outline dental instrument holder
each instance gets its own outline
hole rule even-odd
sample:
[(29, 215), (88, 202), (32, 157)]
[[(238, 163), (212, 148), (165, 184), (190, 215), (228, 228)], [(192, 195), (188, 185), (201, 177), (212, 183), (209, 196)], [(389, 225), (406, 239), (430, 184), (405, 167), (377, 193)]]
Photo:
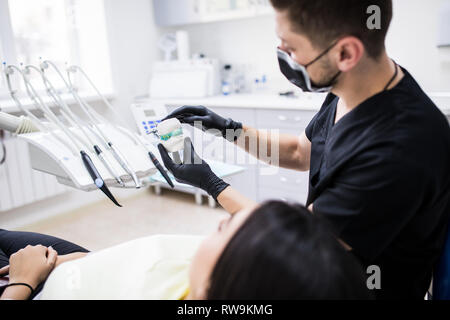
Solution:
[[(68, 70), (68, 76), (67, 81), (63, 76), (55, 64), (48, 60), (46, 60), (40, 63), (42, 73), (51, 66), (56, 72), (74, 98), (89, 120), (90, 124), (102, 139), (109, 152), (113, 154), (114, 158), (132, 179), (135, 184), (136, 188), (142, 187), (141, 182), (136, 173), (127, 160), (118, 149), (111, 141), (113, 141), (97, 123), (102, 121), (95, 111), (92, 107), (79, 96), (70, 79), (70, 73)], [(132, 138), (133, 134), (116, 126), (115, 128), (122, 130), (122, 132)], [(105, 124), (108, 121), (104, 120)]]
[[(39, 171), (55, 176), (59, 183), (85, 191), (92, 191), (100, 188), (92, 177), (93, 173), (102, 177), (104, 182), (101, 187), (125, 187), (119, 185), (108, 169), (95, 155), (94, 150), (90, 150), (80, 157), (80, 152), (74, 152), (73, 142), (64, 132), (63, 128), (46, 123), (45, 125), (20, 103), (16, 96), (17, 91), (13, 88), (10, 77), (14, 70), (22, 73), (20, 69), (14, 66), (6, 67), (5, 62), (3, 66), (11, 96), (23, 112), (28, 114), (40, 131), (25, 133), (18, 133), (17, 137), (27, 142), (29, 146), (29, 155), (32, 168)], [(156, 171), (155, 165), (145, 159), (148, 155), (149, 149), (158, 150), (153, 145), (143, 142), (140, 146), (130, 142), (130, 137), (134, 134), (125, 128), (101, 122), (97, 124), (115, 144), (118, 149), (127, 154), (132, 160), (135, 175), (140, 178), (151, 177)], [(103, 154), (115, 165), (115, 171), (119, 172), (121, 179), (126, 182), (134, 180), (132, 176), (112, 160), (110, 154)], [(75, 137), (83, 139), (83, 130), (75, 127), (67, 128)], [(96, 168), (95, 172), (86, 170), (85, 161), (88, 157), (90, 163)]]
[[(33, 69), (43, 76), (42, 78), (45, 84), (45, 78), (37, 67), (29, 65), (24, 68), (20, 73), (22, 76), (27, 93), (29, 97), (34, 103), (36, 107), (44, 113), (44, 117), (53, 125), (60, 129), (65, 137), (68, 138), (68, 145), (76, 147), (74, 149), (80, 150), (80, 154), (83, 164), (90, 175), (95, 185), (115, 204), (120, 207), (120, 205), (109, 190), (104, 181), (89, 156), (83, 149), (84, 148), (83, 143), (79, 136), (73, 134), (73, 132), (68, 128), (65, 125), (42, 99), (37, 92), (27, 77)], [(80, 130), (84, 132), (84, 128), (79, 128)], [(13, 92), (11, 92), (11, 96), (14, 96)], [(54, 134), (55, 138), (56, 134)]]

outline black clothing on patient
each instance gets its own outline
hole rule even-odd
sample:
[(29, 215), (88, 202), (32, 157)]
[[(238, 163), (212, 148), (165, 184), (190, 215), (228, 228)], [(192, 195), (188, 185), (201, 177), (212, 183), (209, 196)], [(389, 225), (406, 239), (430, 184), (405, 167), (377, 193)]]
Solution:
[[(84, 248), (65, 240), (60, 239), (55, 237), (37, 233), (29, 232), (9, 231), (0, 229), (0, 268), (9, 265), (9, 257), (16, 252), (24, 248), (28, 245), (42, 245), (46, 247), (50, 246), (57, 251), (58, 255), (64, 255), (77, 252), (90, 252)], [(33, 299), (42, 289), (45, 283), (41, 283), (35, 290), (33, 295), (29, 299)]]

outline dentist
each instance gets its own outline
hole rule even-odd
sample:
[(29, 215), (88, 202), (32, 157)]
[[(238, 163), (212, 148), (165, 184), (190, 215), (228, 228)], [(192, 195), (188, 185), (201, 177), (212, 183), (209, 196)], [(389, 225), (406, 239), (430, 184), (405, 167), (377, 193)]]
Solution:
[[(392, 16), (392, 0), (270, 0), (276, 12), (277, 34), (281, 41), (277, 54), (281, 72), (295, 85), (308, 92), (329, 92), (320, 110), (300, 137), (283, 135), (276, 142), (262, 132), (230, 119), (226, 119), (202, 106), (183, 106), (169, 115), (189, 124), (201, 121), (204, 129), (217, 129), (229, 140), (260, 158), (259, 150), (250, 150), (248, 140), (255, 139), (262, 143), (279, 145), (279, 166), (293, 170), (310, 171), (308, 205), (313, 213), (325, 217), (333, 227), (336, 237), (367, 267), (374, 265), (378, 267), (380, 283), (375, 293), (379, 299), (423, 299), (430, 285), (433, 269), (442, 249), (450, 216), (450, 128), (446, 118), (422, 90), (410, 73), (390, 58), (385, 50), (385, 39)], [(228, 208), (238, 208), (250, 203), (213, 174), (208, 165), (202, 160), (199, 164), (175, 165), (161, 145), (160, 151), (167, 168), (181, 181), (203, 188)], [(377, 8), (378, 16), (368, 14), (370, 8)], [(378, 26), (371, 26), (369, 19), (378, 19)]]

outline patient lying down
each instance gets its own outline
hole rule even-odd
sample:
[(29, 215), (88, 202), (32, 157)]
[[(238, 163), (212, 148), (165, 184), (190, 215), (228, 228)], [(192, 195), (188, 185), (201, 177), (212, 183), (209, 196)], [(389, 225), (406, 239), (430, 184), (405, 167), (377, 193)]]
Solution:
[[(26, 252), (37, 248), (28, 247), (10, 258), (10, 283), (28, 281), (34, 286), (46, 280), (39, 298), (44, 299), (363, 299), (370, 298), (361, 267), (352, 255), (342, 248), (322, 221), (312, 215), (303, 206), (275, 201), (270, 201), (252, 210), (243, 210), (220, 223), (217, 230), (207, 237), (166, 235), (146, 237), (93, 253), (79, 253), (53, 258), (56, 254), (52, 248), (41, 247), (41, 255), (34, 253), (33, 269), (28, 271), (21, 262), (27, 261)], [(31, 295), (13, 295), (19, 289), (20, 285), (8, 287), (1, 298), (26, 299)], [(61, 264), (52, 270), (56, 261), (71, 260)], [(22, 293), (32, 290), (22, 285)]]

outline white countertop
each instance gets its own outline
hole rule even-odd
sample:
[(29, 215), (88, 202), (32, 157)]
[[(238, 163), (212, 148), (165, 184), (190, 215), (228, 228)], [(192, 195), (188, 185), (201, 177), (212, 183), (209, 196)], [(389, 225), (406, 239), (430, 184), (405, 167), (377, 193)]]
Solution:
[(202, 105), (210, 107), (250, 108), (265, 109), (275, 109), (310, 110), (317, 111), (319, 110), (327, 94), (303, 94), (299, 97), (289, 97), (279, 96), (275, 94), (233, 94), (235, 95), (222, 96), (215, 96), (203, 98), (188, 98), (166, 99), (150, 99), (153, 101), (157, 101), (167, 105), (181, 106), (182, 105)]
[[(248, 108), (267, 109), (309, 110), (315, 111), (319, 110), (327, 94), (308, 94), (304, 93), (296, 97), (289, 97), (279, 96), (275, 94), (237, 94), (226, 96), (222, 95), (202, 98), (178, 98), (156, 99), (150, 99), (170, 106), (195, 105), (202, 105), (210, 107)], [(450, 116), (450, 93), (430, 93), (429, 95), (443, 113)]]

